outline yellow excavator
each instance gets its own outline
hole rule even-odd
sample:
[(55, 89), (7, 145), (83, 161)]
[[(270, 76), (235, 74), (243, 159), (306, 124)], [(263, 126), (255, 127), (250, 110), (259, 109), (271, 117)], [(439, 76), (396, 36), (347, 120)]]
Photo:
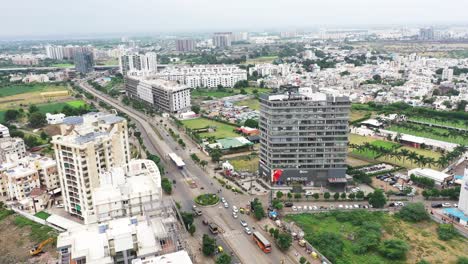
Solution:
[(43, 248), (49, 243), (53, 242), (54, 240), (53, 238), (49, 238), (43, 241), (39, 244), (35, 246), (30, 250), (30, 254), (31, 256), (35, 256), (41, 253)]

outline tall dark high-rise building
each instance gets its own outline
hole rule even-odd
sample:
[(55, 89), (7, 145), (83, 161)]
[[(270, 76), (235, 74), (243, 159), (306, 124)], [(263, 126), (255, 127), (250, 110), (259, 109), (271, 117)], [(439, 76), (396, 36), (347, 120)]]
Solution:
[(82, 74), (86, 74), (93, 71), (94, 69), (94, 57), (93, 53), (89, 48), (85, 47), (75, 48), (74, 58), (75, 66), (76, 71)]
[(348, 123), (350, 107), (350, 102), (348, 97), (315, 92), (310, 88), (288, 87), (287, 91), (274, 94), (261, 94), (260, 99), (260, 118), (259, 122), (260, 132), (260, 161), (259, 168), (260, 176), (271, 182), (272, 186), (278, 186), (292, 184), (299, 184), (303, 186), (323, 186), (337, 183), (343, 185), (346, 181), (346, 164), (348, 136)]

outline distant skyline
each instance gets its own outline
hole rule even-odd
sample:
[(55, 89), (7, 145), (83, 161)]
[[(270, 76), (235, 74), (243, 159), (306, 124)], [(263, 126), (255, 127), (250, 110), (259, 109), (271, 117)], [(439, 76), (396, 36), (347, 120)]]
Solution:
[(108, 34), (106, 35), (181, 32), (205, 32), (221, 30), (235, 30), (256, 31), (266, 29), (300, 29), (318, 27), (369, 27), (376, 25), (424, 26), (446, 24), (468, 24), (468, 1), (450, 0), (331, 0), (324, 1), (310, 0), (146, 0), (81, 0), (76, 2), (53, 0), (32, 1), (28, 0), (6, 0), (2, 5), (2, 14), (0, 18), (0, 38), (21, 37), (91, 35)]

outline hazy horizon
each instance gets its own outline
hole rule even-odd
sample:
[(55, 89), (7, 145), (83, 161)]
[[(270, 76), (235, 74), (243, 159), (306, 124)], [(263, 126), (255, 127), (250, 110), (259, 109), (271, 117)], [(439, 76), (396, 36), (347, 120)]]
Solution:
[(151, 2), (147, 0), (82, 0), (77, 4), (66, 4), (62, 1), (56, 0), (30, 1), (26, 0), (3, 2), (0, 34), (3, 38), (51, 36), (57, 37), (110, 35), (127, 34), (135, 34), (206, 32), (221, 30), (243, 30), (247, 31), (301, 29), (324, 27), (356, 27), (361, 28), (379, 26), (426, 26), (431, 25), (468, 24), (468, 17), (465, 12), (468, 8), (468, 1), (450, 0), (443, 1), (429, 0), (379, 0), (330, 0), (326, 2), (309, 0), (281, 0), (277, 1), (259, 0), (252, 1), (242, 0), (235, 1), (221, 0), (165, 0), (155, 0)]

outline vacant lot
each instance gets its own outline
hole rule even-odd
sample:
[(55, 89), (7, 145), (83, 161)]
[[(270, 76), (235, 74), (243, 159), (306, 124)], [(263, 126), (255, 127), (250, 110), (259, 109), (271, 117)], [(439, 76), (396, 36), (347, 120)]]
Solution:
[(253, 156), (255, 157), (249, 156), (240, 156), (242, 157), (238, 157), (230, 159), (229, 158), (229, 163), (231, 163), (236, 171), (244, 172), (254, 172), (258, 171), (259, 160), (258, 156)]
[[(330, 232), (339, 236), (344, 245), (342, 254), (334, 263), (348, 263), (352, 264), (371, 263), (416, 263), (422, 259), (424, 259), (430, 263), (455, 263), (458, 256), (467, 256), (466, 247), (468, 240), (461, 237), (456, 238), (450, 241), (445, 241), (439, 240), (436, 232), (437, 224), (431, 221), (426, 221), (419, 223), (408, 223), (386, 213), (376, 212), (340, 212), (316, 214), (309, 214), (289, 215), (285, 217), (287, 221), (293, 221), (304, 230), (307, 240), (312, 241), (313, 236), (323, 232)], [(354, 243), (352, 239), (359, 227), (360, 221), (372, 222), (380, 224), (382, 231), (382, 240), (389, 239), (400, 239), (406, 242), (410, 247), (405, 260), (398, 261), (386, 259), (378, 253), (377, 250), (371, 250), (363, 254), (358, 254), (353, 251)]]
[(46, 92), (67, 91), (68, 89), (65, 85), (42, 84), (35, 84), (33, 85), (13, 85), (1, 88), (0, 89), (0, 109), (7, 109), (18, 108), (22, 106), (26, 106), (30, 104), (37, 104), (46, 103), (51, 101), (64, 100), (71, 98), (68, 94), (52, 97), (45, 97), (40, 94)]
[(260, 104), (258, 99), (254, 98), (253, 99), (249, 99), (236, 102), (235, 105), (240, 106), (246, 106), (254, 110), (259, 110), (260, 108)]
[(213, 132), (206, 132), (200, 133), (200, 136), (204, 138), (213, 137), (219, 139), (229, 137), (237, 137), (240, 135), (234, 132), (235, 126), (226, 124), (205, 118), (198, 118), (194, 119), (181, 121), (185, 126), (191, 129), (199, 129), (209, 127), (215, 128), (217, 130)]
[(245, 64), (256, 64), (267, 63), (271, 63), (279, 57), (277, 56), (264, 56), (255, 58), (251, 59), (248, 59)]
[[(220, 98), (241, 94), (241, 89), (233, 88), (224, 88), (224, 90), (219, 90), (215, 88), (211, 89), (205, 89), (199, 88), (191, 91), (191, 94), (192, 98), (210, 97), (215, 98)], [(257, 93), (262, 93), (270, 91), (270, 89), (266, 88), (248, 87), (250, 88), (244, 88), (246, 94), (254, 94), (256, 89)]]
[(367, 111), (358, 110), (354, 110), (352, 109), (350, 113), (350, 120), (351, 122), (365, 117), (369, 112)]

